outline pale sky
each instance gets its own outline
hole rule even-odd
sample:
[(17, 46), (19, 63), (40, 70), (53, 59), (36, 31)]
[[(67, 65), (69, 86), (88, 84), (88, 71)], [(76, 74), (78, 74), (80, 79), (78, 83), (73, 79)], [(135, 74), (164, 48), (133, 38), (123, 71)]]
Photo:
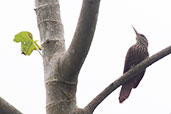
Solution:
[[(149, 53), (151, 55), (170, 45), (171, 45), (171, 13), (170, 0), (122, 0), (101, 0), (99, 15), (95, 35), (88, 55), (79, 75), (79, 79), (77, 93), (77, 102), (79, 107), (84, 107), (88, 103), (107, 86), (122, 75), (125, 56), (129, 47), (135, 43), (135, 34), (131, 26), (132, 25), (136, 28), (138, 32), (144, 34), (147, 38), (149, 42)], [(25, 56), (20, 53), (20, 44), (14, 43), (13, 41), (14, 35), (22, 31), (29, 31), (32, 33), (35, 40), (39, 40), (39, 30), (38, 32), (36, 17), (34, 9), (34, 0), (5, 0), (1, 2), (0, 12), (1, 16), (0, 23), (1, 39), (0, 52), (1, 50), (0, 68), (0, 96), (16, 107), (18, 109), (25, 114), (45, 114), (45, 92), (43, 70), (42, 59), (38, 52), (33, 52), (32, 56)], [(133, 90), (130, 96), (123, 104), (119, 104), (118, 99), (120, 88), (115, 91), (101, 103), (93, 114), (171, 114), (171, 54), (164, 59), (159, 61), (148, 68), (143, 79), (137, 88), (138, 89)], [(82, 0), (60, 0), (62, 21), (64, 26), (66, 45), (67, 48), (73, 36), (80, 10)]]

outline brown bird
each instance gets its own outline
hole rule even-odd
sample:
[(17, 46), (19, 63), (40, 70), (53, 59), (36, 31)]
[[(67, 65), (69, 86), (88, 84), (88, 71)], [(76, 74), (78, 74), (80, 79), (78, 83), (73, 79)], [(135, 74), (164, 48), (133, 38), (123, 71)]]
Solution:
[[(126, 56), (124, 68), (123, 74), (124, 73), (126, 72), (133, 67), (138, 64), (149, 56), (148, 51), (148, 41), (144, 35), (143, 34), (139, 34), (133, 26), (132, 26), (136, 34), (136, 42), (133, 46), (132, 45), (129, 49)], [(144, 75), (145, 71), (145, 68), (142, 72), (138, 73), (136, 77), (132, 79), (131, 79), (122, 85), (119, 98), (119, 102), (121, 103), (126, 100), (129, 96), (132, 89), (132, 88), (136, 88), (140, 82)]]

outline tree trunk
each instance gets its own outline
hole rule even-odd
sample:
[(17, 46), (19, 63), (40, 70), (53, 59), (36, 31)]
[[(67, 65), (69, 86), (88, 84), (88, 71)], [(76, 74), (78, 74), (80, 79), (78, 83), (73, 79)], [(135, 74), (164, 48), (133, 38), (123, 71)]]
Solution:
[(84, 61), (86, 57), (91, 44), (95, 29), (97, 19), (100, 0), (83, 0), (82, 8), (77, 26), (72, 42), (68, 50), (65, 49), (65, 45), (63, 31), (63, 26), (61, 22), (59, 3), (58, 0), (35, 0), (36, 7), (37, 21), (40, 33), (42, 50), (43, 56), (44, 74), (46, 91), (46, 108), (47, 114), (69, 114), (80, 113), (83, 111), (77, 107), (76, 102), (76, 97), (77, 81), (79, 72)]

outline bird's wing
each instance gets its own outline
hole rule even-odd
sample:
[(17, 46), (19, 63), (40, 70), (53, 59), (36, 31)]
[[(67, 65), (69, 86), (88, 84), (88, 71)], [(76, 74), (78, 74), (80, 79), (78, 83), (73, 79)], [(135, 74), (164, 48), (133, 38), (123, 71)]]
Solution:
[[(124, 73), (128, 71), (131, 67), (133, 67), (138, 64), (149, 56), (147, 48), (140, 47), (136, 45), (132, 45), (134, 46), (130, 47), (127, 53), (125, 63), (124, 69)], [(131, 80), (132, 82), (133, 84), (134, 82), (134, 88), (136, 88), (141, 80), (145, 72), (145, 70), (144, 70), (138, 74), (137, 73), (137, 77)]]
[(149, 56), (147, 48), (145, 48), (135, 45), (134, 45), (130, 47), (127, 53), (125, 61), (124, 69), (123, 73), (127, 72), (131, 67), (133, 67), (138, 64)]

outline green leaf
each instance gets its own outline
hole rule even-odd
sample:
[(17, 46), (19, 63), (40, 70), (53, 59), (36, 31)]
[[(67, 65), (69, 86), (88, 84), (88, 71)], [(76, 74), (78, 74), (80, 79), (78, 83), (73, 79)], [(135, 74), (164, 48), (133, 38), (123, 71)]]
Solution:
[[(21, 42), (21, 50), (24, 55), (29, 55), (34, 51), (32, 50), (37, 50), (38, 51), (42, 49), (40, 47), (37, 43), (37, 41), (34, 41), (33, 38), (32, 34), (30, 32), (24, 31), (22, 32), (21, 32), (15, 35), (14, 42)], [(41, 54), (39, 51), (40, 55), (41, 55)]]

